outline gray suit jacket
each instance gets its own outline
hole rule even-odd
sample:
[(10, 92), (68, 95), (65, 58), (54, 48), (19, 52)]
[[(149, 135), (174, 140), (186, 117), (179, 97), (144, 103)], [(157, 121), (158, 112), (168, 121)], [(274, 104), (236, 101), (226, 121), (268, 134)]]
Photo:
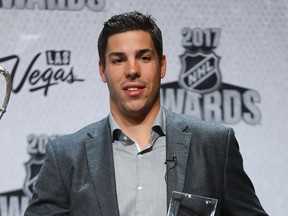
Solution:
[[(100, 121), (87, 126), (76, 133), (58, 138), (46, 146), (46, 159), (34, 188), (33, 198), (25, 213), (26, 216), (62, 216), (66, 215), (77, 216), (119, 216), (114, 169), (110, 129), (108, 117)], [(242, 158), (240, 154), (233, 130), (217, 124), (206, 123), (194, 117), (176, 114), (165, 110), (166, 119), (167, 159), (177, 156), (177, 165), (167, 173), (167, 206), (171, 197), (172, 191), (179, 191), (218, 199), (218, 205), (215, 215), (243, 216), (258, 215), (267, 215), (255, 194), (253, 186), (243, 169)], [(167, 170), (171, 168), (171, 163), (167, 163)]]

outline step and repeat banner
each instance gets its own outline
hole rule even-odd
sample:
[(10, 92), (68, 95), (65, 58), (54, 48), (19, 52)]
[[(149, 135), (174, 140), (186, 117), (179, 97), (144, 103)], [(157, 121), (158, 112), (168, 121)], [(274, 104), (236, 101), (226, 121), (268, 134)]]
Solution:
[[(113, 15), (124, 12), (136, 10), (153, 15), (162, 30), (164, 42), (164, 50), (168, 60), (167, 76), (162, 80), (161, 97), (163, 106), (178, 113), (198, 116), (206, 121), (214, 121), (234, 128), (244, 160), (244, 166), (254, 185), (262, 204), (268, 213), (275, 216), (284, 216), (288, 211), (288, 189), (287, 185), (288, 169), (288, 134), (287, 130), (288, 108), (288, 2), (284, 0), (227, 1), (223, 0), (171, 0), (165, 1), (136, 0), (0, 0), (0, 65), (12, 74), (12, 92), (7, 111), (0, 122), (0, 216), (22, 216), (32, 194), (32, 186), (36, 179), (45, 157), (45, 144), (61, 135), (74, 132), (84, 126), (105, 117), (109, 112), (108, 89), (101, 81), (98, 71), (97, 39), (104, 22)], [(0, 100), (5, 97), (5, 78), (0, 76)]]

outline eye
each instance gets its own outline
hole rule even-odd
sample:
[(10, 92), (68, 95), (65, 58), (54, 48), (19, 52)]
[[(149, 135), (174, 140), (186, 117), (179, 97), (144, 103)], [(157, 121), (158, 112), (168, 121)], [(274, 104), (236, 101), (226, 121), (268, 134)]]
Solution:
[(153, 58), (149, 55), (144, 55), (140, 57), (140, 60), (144, 62), (150, 62), (152, 59)]
[(115, 65), (121, 64), (123, 61), (123, 59), (119, 58), (115, 58), (111, 60), (111, 63)]

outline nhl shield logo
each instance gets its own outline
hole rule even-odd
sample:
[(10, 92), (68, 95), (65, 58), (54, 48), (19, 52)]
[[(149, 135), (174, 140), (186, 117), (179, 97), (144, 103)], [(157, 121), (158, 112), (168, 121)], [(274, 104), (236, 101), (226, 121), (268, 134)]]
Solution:
[(27, 162), (25, 164), (26, 172), (26, 176), (23, 189), (24, 193), (29, 197), (32, 198), (33, 190), (33, 185), (36, 181), (38, 177), (38, 175), (44, 161), (44, 159), (36, 159), (32, 158)]
[(194, 54), (187, 51), (182, 55), (180, 57), (182, 64), (181, 71), (179, 77), (179, 83), (181, 87), (188, 91), (194, 92), (202, 94), (207, 93), (214, 91), (220, 87), (221, 83), (221, 75), (219, 69), (219, 63), (220, 57), (213, 52), (206, 54), (200, 52)]

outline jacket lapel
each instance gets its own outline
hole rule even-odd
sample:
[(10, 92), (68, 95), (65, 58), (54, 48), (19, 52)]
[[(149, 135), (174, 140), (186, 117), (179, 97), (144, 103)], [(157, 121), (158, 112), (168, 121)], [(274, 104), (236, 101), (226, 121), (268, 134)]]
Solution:
[(108, 122), (108, 118), (106, 118), (96, 124), (96, 127), (94, 131), (88, 134), (91, 139), (87, 140), (85, 143), (86, 152), (89, 170), (95, 192), (98, 199), (98, 203), (103, 216), (119, 216), (119, 213), (117, 199), (116, 186), (114, 168), (112, 144), (110, 130)]
[(188, 156), (192, 135), (184, 131), (188, 126), (186, 122), (180, 117), (169, 111), (165, 110), (166, 120), (166, 156), (168, 160), (176, 156), (177, 160), (176, 166), (170, 163), (167, 163), (167, 205), (168, 207), (170, 202), (171, 196), (173, 191), (183, 192), (183, 190)]
[[(115, 177), (113, 157), (112, 143), (109, 125), (107, 117), (97, 124), (93, 132), (88, 133), (90, 139), (86, 140), (85, 143), (86, 153), (90, 175), (97, 198), (100, 209), (103, 216), (119, 216), (117, 198)], [(166, 122), (166, 158), (170, 159), (176, 156), (177, 160), (177, 164), (173, 168), (173, 164), (167, 162), (167, 205), (169, 206), (172, 193), (174, 191), (182, 192), (184, 186), (187, 161), (192, 135), (184, 131), (188, 126), (182, 118), (169, 111), (165, 110)]]

